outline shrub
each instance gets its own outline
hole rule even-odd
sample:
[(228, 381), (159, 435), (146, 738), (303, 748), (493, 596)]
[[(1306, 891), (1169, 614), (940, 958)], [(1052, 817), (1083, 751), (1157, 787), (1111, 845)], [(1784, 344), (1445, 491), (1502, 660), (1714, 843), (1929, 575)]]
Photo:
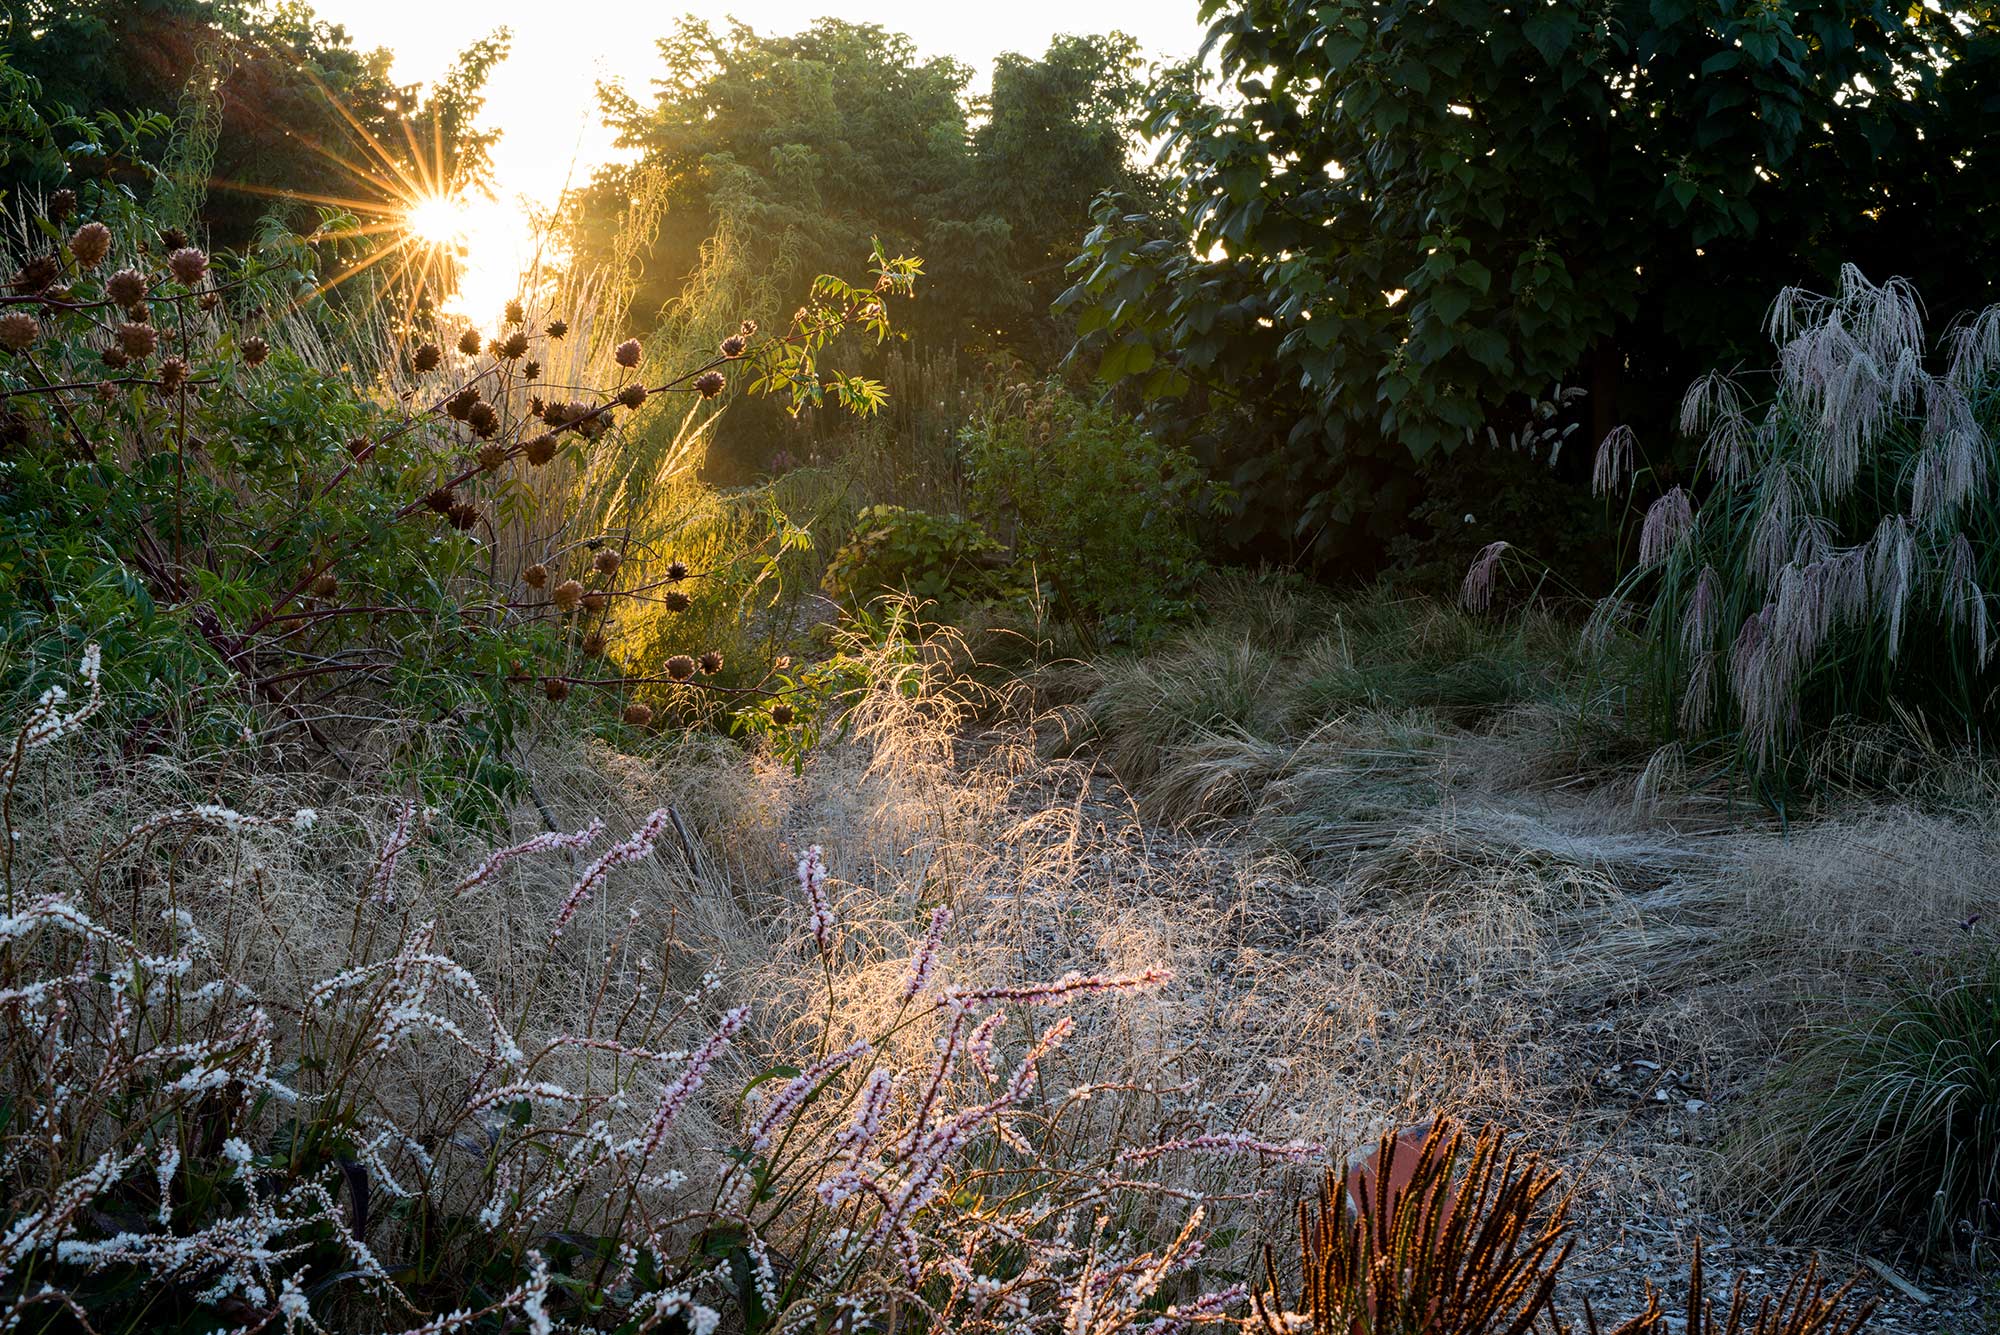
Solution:
[(1768, 1089), (1737, 1150), (1751, 1180), (1763, 1187), (1778, 1217), (1809, 1226), (1887, 1224), (1912, 1229), (1933, 1249), (1958, 1249), (2000, 1230), (2000, 966), (1978, 974), (1904, 988), (1873, 1013), (1835, 1023), (1815, 1035)]
[[(1691, 387), (1682, 406), (1681, 430), (1705, 435), (1700, 465), (1707, 492), (1693, 479), (1666, 487), (1648, 509), (1638, 537), (1638, 561), (1603, 612), (1612, 618), (1629, 602), (1644, 606), (1644, 645), (1658, 700), (1687, 735), (1725, 737), (1759, 773), (1781, 773), (1818, 729), (1841, 716), (1887, 722), (1904, 708), (1948, 721), (1952, 731), (1983, 737), (1997, 720), (1988, 590), (2000, 585), (2000, 498), (1994, 491), (1994, 438), (2000, 423), (2000, 307), (1956, 327), (1944, 340), (1942, 370), (1928, 370), (1917, 294), (1897, 279), (1877, 286), (1848, 266), (1833, 297), (1788, 288), (1772, 305), (1767, 326), (1779, 353), (1776, 368), (1757, 376), (1712, 374)], [(1605, 489), (1636, 476), (1632, 435), (1621, 429), (1600, 448), (1596, 480)]]
[(1007, 552), (974, 520), (883, 504), (867, 507), (856, 516), (853, 532), (829, 565), (824, 580), (827, 591), (851, 607), (863, 607), (885, 593), (949, 605), (1006, 600), (1025, 593), (1011, 569)]
[(1062, 610), (1073, 618), (1100, 626), (1113, 641), (1144, 640), (1193, 609), (1189, 591), (1202, 566), (1192, 521), (1203, 478), (1191, 455), (1158, 439), (1108, 404), (1086, 405), (1052, 382), (1018, 389), (977, 416), (961, 434), (972, 504), (1051, 587)]

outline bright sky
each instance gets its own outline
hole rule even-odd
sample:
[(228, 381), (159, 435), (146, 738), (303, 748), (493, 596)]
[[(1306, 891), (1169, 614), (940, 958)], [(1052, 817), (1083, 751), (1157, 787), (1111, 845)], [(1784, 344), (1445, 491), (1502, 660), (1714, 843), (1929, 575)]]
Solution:
[(486, 0), (478, 6), (417, 0), (315, 0), (313, 7), (322, 18), (343, 25), (362, 49), (386, 47), (395, 53), (394, 75), (403, 82), (430, 82), (445, 70), (463, 45), (495, 27), (506, 25), (513, 33), (513, 55), (489, 80), (486, 120), (505, 134), (493, 157), (503, 200), (468, 210), (461, 220), (474, 265), (461, 284), (462, 308), (483, 324), (509, 296), (528, 244), (520, 206), (522, 197), (544, 206), (555, 202), (572, 171), (579, 182), (612, 153), (609, 134), (596, 122), (595, 83), (620, 79), (642, 96), (659, 67), (655, 43), (684, 11), (719, 22), (733, 11), (762, 32), (794, 32), (821, 16), (871, 23), (908, 34), (923, 53), (956, 56), (977, 70), (976, 85), (983, 88), (994, 57), (1005, 50), (1039, 55), (1053, 34), (1120, 30), (1138, 39), (1150, 58), (1179, 59), (1194, 53), (1201, 41), (1196, 0), (1006, 0), (994, 5), (958, 0), (760, 0), (753, 6), (721, 0), (683, 0), (656, 8), (604, 0)]

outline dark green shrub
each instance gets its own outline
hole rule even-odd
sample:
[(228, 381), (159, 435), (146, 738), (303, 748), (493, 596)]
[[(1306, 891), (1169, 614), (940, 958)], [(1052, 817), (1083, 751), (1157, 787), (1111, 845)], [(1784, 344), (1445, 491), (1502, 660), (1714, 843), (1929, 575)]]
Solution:
[(1008, 553), (976, 522), (956, 516), (935, 514), (892, 505), (874, 505), (858, 513), (853, 534), (833, 558), (824, 577), (827, 591), (849, 606), (860, 607), (885, 594), (898, 594), (947, 605), (1019, 598), (1027, 593), (1010, 567)]

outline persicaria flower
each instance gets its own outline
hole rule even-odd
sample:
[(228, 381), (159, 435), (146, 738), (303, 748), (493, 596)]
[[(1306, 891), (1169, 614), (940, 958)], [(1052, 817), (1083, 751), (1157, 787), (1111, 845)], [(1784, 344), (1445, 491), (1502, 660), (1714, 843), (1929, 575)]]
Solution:
[(189, 246), (173, 250), (168, 259), (168, 267), (178, 281), (189, 287), (195, 287), (208, 272), (209, 258), (202, 250)]
[(614, 359), (619, 366), (630, 369), (638, 367), (642, 358), (642, 345), (638, 339), (634, 338), (620, 343), (614, 351)]
[(129, 358), (142, 359), (151, 355), (158, 349), (158, 332), (152, 325), (142, 322), (124, 322), (117, 327), (116, 334), (121, 349)]
[(797, 871), (799, 882), (810, 907), (808, 922), (810, 931), (822, 952), (830, 950), (836, 920), (825, 890), (826, 870), (821, 845), (814, 844), (808, 847), (798, 862)]
[(906, 1002), (914, 999), (928, 987), (935, 970), (937, 953), (941, 945), (944, 932), (952, 917), (947, 907), (940, 906), (934, 910), (926, 937), (913, 957), (902, 991), (902, 1000)]
[(710, 371), (696, 378), (691, 386), (704, 399), (712, 399), (722, 392), (726, 385), (726, 379), (720, 371)]
[(21, 351), (32, 345), (41, 334), (41, 326), (35, 318), (23, 311), (16, 310), (0, 316), (0, 346), (10, 351)]
[(558, 584), (551, 595), (553, 603), (561, 610), (568, 611), (573, 610), (582, 603), (584, 595), (583, 585), (575, 579), (568, 579)]
[(677, 654), (670, 657), (665, 664), (667, 675), (676, 682), (688, 681), (694, 674), (696, 667), (695, 661), (686, 654)]
[(104, 223), (93, 221), (78, 227), (70, 239), (70, 251), (77, 264), (84, 269), (94, 269), (107, 257), (113, 240), (111, 230)]
[(107, 296), (119, 305), (129, 308), (143, 301), (147, 295), (148, 284), (144, 275), (133, 269), (127, 268), (116, 271), (106, 280), (105, 289)]

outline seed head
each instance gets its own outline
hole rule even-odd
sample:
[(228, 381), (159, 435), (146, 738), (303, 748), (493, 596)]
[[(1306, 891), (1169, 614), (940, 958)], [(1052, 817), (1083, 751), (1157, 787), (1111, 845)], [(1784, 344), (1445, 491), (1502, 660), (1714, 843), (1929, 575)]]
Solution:
[(151, 324), (140, 322), (125, 322), (118, 326), (116, 333), (121, 350), (130, 358), (141, 359), (151, 356), (158, 348), (158, 332)]
[(188, 364), (181, 356), (174, 355), (163, 358), (158, 369), (158, 378), (163, 389), (171, 392), (179, 389), (188, 379), (190, 369)]
[(201, 294), (197, 302), (198, 308), (205, 312), (212, 312), (220, 308), (221, 302), (220, 294), (215, 291), (211, 290)]
[(128, 268), (116, 271), (106, 280), (105, 289), (107, 296), (119, 305), (130, 308), (144, 301), (149, 285), (144, 275), (136, 270)]
[(585, 610), (595, 612), (603, 610), (608, 604), (610, 595), (601, 591), (591, 591), (584, 594), (581, 599), (581, 604)]
[(616, 549), (606, 548), (597, 552), (593, 559), (593, 566), (598, 572), (608, 576), (616, 573), (622, 563), (622, 556)]
[(525, 332), (517, 329), (508, 334), (499, 344), (499, 355), (508, 360), (517, 360), (525, 355), (529, 348), (529, 341)]
[(456, 492), (446, 486), (433, 490), (424, 497), (424, 504), (427, 508), (440, 515), (447, 515), (457, 502)]
[(412, 358), (412, 366), (419, 373), (426, 373), (435, 369), (442, 361), (442, 352), (435, 343), (426, 342), (418, 347)]
[(757, 321), (753, 319), (745, 319), (740, 326), (740, 334), (746, 338), (754, 337), (759, 327)]
[(246, 365), (254, 367), (262, 364), (269, 358), (270, 346), (266, 340), (258, 336), (251, 336), (241, 344), (242, 359)]
[(70, 251), (77, 264), (84, 269), (95, 269), (108, 255), (113, 239), (110, 229), (104, 223), (93, 221), (79, 226), (70, 238)]
[(688, 576), (688, 569), (683, 562), (676, 560), (668, 564), (665, 573), (665, 578), (671, 582), (677, 582), (684, 579)]
[(168, 265), (175, 278), (184, 285), (191, 288), (198, 284), (208, 272), (209, 258), (202, 250), (189, 246), (183, 246), (172, 251), (168, 258)]
[(489, 442), (480, 448), (476, 456), (476, 461), (483, 470), (489, 472), (497, 471), (507, 459), (507, 449), (497, 442)]
[(531, 588), (539, 590), (545, 587), (550, 576), (546, 566), (540, 563), (535, 563), (526, 568), (522, 573), (523, 582)]
[(185, 231), (177, 227), (170, 227), (162, 230), (159, 234), (163, 248), (170, 252), (188, 247), (190, 241)]
[(523, 304), (519, 299), (507, 301), (505, 308), (505, 320), (511, 324), (519, 324), (524, 320), (525, 314)]
[(490, 403), (482, 401), (474, 403), (467, 413), (466, 420), (476, 435), (482, 439), (489, 439), (498, 431), (501, 424), (499, 414)]
[(618, 400), (625, 408), (636, 410), (646, 401), (647, 391), (644, 385), (636, 381), (622, 388), (618, 396)]
[(528, 440), (523, 447), (523, 455), (531, 466), (539, 467), (547, 464), (553, 459), (557, 451), (557, 438), (551, 433), (543, 433)]
[(584, 654), (591, 657), (602, 657), (606, 650), (606, 641), (604, 636), (597, 632), (591, 632), (584, 637), (580, 646)]
[(571, 691), (568, 683), (558, 678), (547, 678), (544, 683), (544, 690), (545, 696), (550, 702), (559, 703), (566, 699)]
[(726, 385), (726, 379), (720, 371), (710, 371), (696, 378), (692, 386), (703, 399), (712, 399), (722, 392)]
[(578, 580), (570, 579), (563, 581), (555, 587), (551, 595), (552, 601), (558, 609), (567, 612), (575, 609), (583, 602), (584, 590), (582, 585)]
[(311, 581), (310, 591), (313, 596), (322, 599), (331, 599), (339, 590), (339, 580), (330, 570), (319, 574)]
[(469, 531), (481, 520), (482, 514), (477, 506), (469, 502), (460, 502), (452, 507), (447, 517), (454, 528), (460, 531)]
[(51, 221), (60, 222), (74, 213), (77, 203), (77, 197), (74, 189), (62, 188), (53, 192), (47, 200), (46, 215)]
[(723, 356), (729, 358), (737, 358), (743, 355), (748, 343), (747, 337), (739, 334), (725, 338), (720, 345), (720, 351)]
[(26, 261), (18, 272), (12, 285), (16, 290), (26, 293), (42, 293), (55, 284), (61, 275), (61, 265), (54, 253), (44, 253), (33, 257)]
[(476, 329), (467, 329), (460, 337), (458, 345), (461, 352), (469, 356), (476, 355), (481, 351), (482, 341), (480, 334)]
[(528, 412), (532, 417), (540, 418), (544, 416), (546, 405), (545, 401), (539, 396), (531, 396), (528, 403)]
[(700, 655), (699, 664), (700, 671), (705, 675), (713, 675), (721, 671), (724, 664), (723, 655), (718, 651), (712, 649)]
[(676, 591), (669, 591), (662, 596), (662, 603), (669, 612), (677, 613), (686, 611), (692, 603), (687, 594)]
[(111, 369), (122, 369), (128, 365), (130, 359), (120, 346), (114, 345), (104, 349), (100, 354), (100, 358), (104, 365)]
[(41, 332), (41, 326), (33, 316), (23, 311), (15, 310), (0, 316), (0, 346), (11, 352), (17, 352), (25, 349), (35, 342)]
[(677, 683), (689, 680), (694, 674), (696, 667), (695, 660), (684, 654), (677, 654), (670, 657), (664, 665), (668, 676)]
[(565, 337), (568, 330), (567, 322), (559, 317), (549, 321), (545, 327), (545, 331), (551, 338), (560, 340)]
[(653, 710), (645, 704), (636, 702), (627, 706), (623, 712), (622, 719), (628, 725), (642, 728), (649, 725), (653, 717)]
[(783, 727), (788, 726), (794, 721), (795, 713), (791, 705), (784, 703), (779, 703), (772, 706), (770, 713), (771, 720), (776, 726)]
[(541, 363), (536, 360), (529, 360), (522, 365), (522, 376), (529, 381), (539, 380), (542, 369)]
[(638, 339), (634, 338), (620, 343), (614, 351), (614, 359), (619, 366), (630, 369), (638, 367), (642, 359), (642, 347)]

